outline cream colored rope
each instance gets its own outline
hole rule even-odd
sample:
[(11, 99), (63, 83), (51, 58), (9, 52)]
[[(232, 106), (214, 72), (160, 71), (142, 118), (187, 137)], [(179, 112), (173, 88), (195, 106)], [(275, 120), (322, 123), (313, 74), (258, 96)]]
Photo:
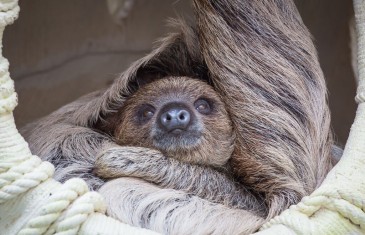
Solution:
[(356, 101), (360, 103), (365, 101), (365, 1), (363, 0), (354, 0), (355, 17), (355, 21), (357, 34), (357, 43), (358, 57), (357, 62), (359, 78), (359, 83), (357, 92)]
[(80, 179), (71, 179), (61, 186), (58, 189), (49, 199), (47, 203), (40, 209), (41, 213), (35, 217), (28, 221), (27, 225), (18, 233), (22, 235), (31, 234), (54, 234), (58, 232), (66, 232), (72, 234), (76, 234), (79, 229), (81, 224), (87, 219), (88, 215), (94, 212), (99, 212), (104, 213), (106, 208), (100, 195), (94, 192), (88, 192), (88, 188), (85, 182)]

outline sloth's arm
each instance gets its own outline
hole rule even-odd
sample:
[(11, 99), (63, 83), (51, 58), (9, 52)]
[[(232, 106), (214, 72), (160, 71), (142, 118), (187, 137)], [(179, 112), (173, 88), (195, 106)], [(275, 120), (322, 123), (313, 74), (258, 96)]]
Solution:
[(231, 160), (234, 173), (245, 181), (255, 191), (264, 194), (270, 210), (270, 216), (274, 216), (291, 205), (299, 202), (303, 196), (310, 194), (324, 178), (331, 166), (329, 157), (332, 139), (330, 124), (330, 118), (324, 78), (319, 63), (317, 53), (309, 32), (305, 26), (292, 0), (253, 1), (249, 0), (194, 0), (201, 50), (216, 89), (220, 92), (231, 116), (236, 135), (236, 148)]
[(123, 177), (108, 182), (98, 191), (103, 195), (108, 206), (107, 211), (108, 215), (132, 225), (154, 230), (163, 234), (251, 234), (265, 221), (261, 218), (250, 212), (243, 210), (229, 208), (223, 205), (209, 202), (196, 196), (172, 189), (163, 189), (139, 179)]
[(100, 177), (105, 178), (114, 178), (128, 176), (137, 177), (165, 188), (180, 190), (199, 196), (213, 202), (219, 202), (231, 207), (251, 210), (255, 205), (259, 205), (257, 199), (246, 189), (243, 186), (236, 183), (230, 178), (223, 173), (209, 167), (202, 166), (185, 163), (164, 156), (161, 152), (147, 148), (137, 147), (124, 147), (113, 145), (105, 148), (100, 152), (95, 164), (94, 173)]
[(79, 111), (85, 116), (89, 114), (84, 110), (92, 110), (88, 107), (88, 103), (99, 92), (95, 92), (63, 107), (48, 116), (43, 118), (36, 122), (29, 124), (20, 130), (21, 133), (28, 142), (32, 153), (42, 158), (42, 160), (51, 162), (55, 167), (55, 171), (54, 178), (62, 182), (74, 177), (79, 177), (85, 180), (90, 188), (96, 190), (105, 182), (91, 173), (92, 171), (97, 154), (104, 144), (113, 142), (110, 138), (104, 134), (100, 133), (85, 125), (78, 123), (82, 117)]

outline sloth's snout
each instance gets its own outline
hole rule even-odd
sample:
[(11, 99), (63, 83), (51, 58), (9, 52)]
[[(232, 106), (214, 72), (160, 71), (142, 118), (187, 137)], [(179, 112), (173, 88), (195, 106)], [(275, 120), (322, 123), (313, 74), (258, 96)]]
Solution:
[(191, 114), (188, 109), (180, 105), (174, 105), (164, 109), (164, 110), (160, 115), (158, 119), (162, 128), (166, 130), (168, 132), (174, 133), (175, 132), (179, 132), (183, 130), (186, 130), (190, 124), (191, 120)]
[(169, 132), (175, 129), (185, 129), (188, 125), (190, 121), (190, 114), (187, 110), (183, 109), (179, 109), (177, 108), (175, 109), (171, 109), (161, 115), (160, 118), (161, 123), (165, 129), (166, 128)]
[(162, 107), (156, 117), (156, 122), (157, 126), (153, 130), (153, 141), (154, 147), (164, 152), (168, 151), (171, 153), (183, 149), (189, 149), (194, 147), (198, 145), (200, 138), (202, 134), (202, 127), (199, 123), (199, 121), (193, 109), (191, 109), (187, 103), (180, 101), (178, 102), (172, 102), (167, 104)]

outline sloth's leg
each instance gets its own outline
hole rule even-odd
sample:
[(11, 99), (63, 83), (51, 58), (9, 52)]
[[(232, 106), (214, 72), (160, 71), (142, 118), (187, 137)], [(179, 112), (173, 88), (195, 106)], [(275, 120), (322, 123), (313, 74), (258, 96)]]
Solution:
[(100, 188), (99, 192), (104, 196), (106, 201), (109, 206), (107, 210), (109, 215), (126, 223), (145, 228), (151, 229), (164, 234), (246, 234), (250, 234), (263, 223), (263, 219), (245, 210), (232, 209), (222, 205), (209, 202), (196, 196), (172, 189), (163, 189), (139, 179), (131, 178), (120, 178), (108, 182)]

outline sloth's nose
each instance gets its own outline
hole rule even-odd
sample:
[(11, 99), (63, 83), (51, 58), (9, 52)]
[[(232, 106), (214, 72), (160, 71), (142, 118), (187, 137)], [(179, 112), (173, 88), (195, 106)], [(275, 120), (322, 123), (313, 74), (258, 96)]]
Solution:
[(178, 107), (172, 107), (161, 113), (160, 117), (159, 117), (161, 125), (169, 132), (179, 132), (179, 130), (181, 130), (186, 129), (189, 125), (191, 119), (191, 115), (189, 111), (187, 109)]

